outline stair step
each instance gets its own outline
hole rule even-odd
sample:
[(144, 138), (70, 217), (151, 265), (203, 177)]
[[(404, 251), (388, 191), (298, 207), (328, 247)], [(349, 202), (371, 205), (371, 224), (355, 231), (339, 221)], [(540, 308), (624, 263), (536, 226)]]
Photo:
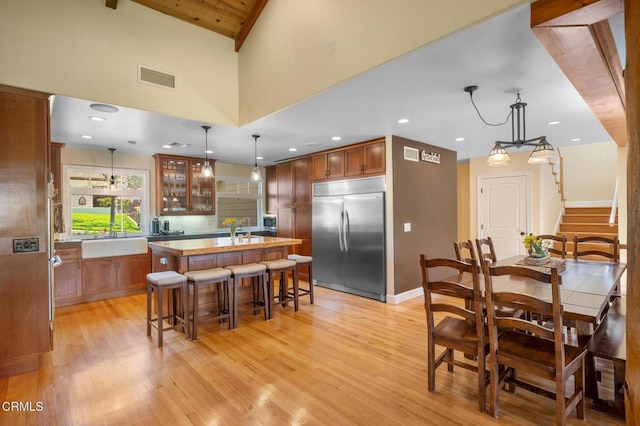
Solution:
[[(566, 224), (573, 223), (604, 223), (608, 224), (610, 218), (610, 214), (565, 214), (563, 216), (562, 223)], [(615, 221), (617, 224), (617, 215)]]
[(611, 207), (565, 207), (565, 214), (603, 214), (610, 215), (611, 211)]
[(559, 231), (563, 233), (569, 232), (578, 233), (599, 233), (618, 234), (618, 227), (617, 223), (612, 226), (606, 223), (561, 223)]

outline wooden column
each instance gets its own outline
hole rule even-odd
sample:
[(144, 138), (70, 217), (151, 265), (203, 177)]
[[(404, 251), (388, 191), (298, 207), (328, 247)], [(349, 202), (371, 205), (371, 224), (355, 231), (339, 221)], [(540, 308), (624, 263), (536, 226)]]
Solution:
[(628, 247), (627, 294), (627, 361), (625, 382), (627, 386), (627, 394), (625, 399), (626, 409), (626, 425), (640, 425), (640, 341), (638, 337), (640, 333), (640, 287), (637, 281), (640, 277), (640, 242), (640, 226), (638, 222), (640, 217), (640, 148), (640, 34), (637, 25), (640, 20), (640, 3), (636, 0), (625, 0), (626, 65), (625, 70), (626, 93), (627, 141), (627, 200), (628, 220), (627, 243)]

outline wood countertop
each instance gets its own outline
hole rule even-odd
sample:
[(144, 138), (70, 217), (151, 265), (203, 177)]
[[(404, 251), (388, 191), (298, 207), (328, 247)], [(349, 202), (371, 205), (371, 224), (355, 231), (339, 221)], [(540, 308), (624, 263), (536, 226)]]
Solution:
[(186, 256), (239, 251), (298, 245), (302, 243), (302, 239), (264, 236), (251, 236), (251, 239), (237, 237), (232, 240), (230, 237), (210, 238), (205, 238), (182, 240), (150, 242), (148, 244), (149, 248), (154, 252), (158, 252), (170, 254), (178, 256)]

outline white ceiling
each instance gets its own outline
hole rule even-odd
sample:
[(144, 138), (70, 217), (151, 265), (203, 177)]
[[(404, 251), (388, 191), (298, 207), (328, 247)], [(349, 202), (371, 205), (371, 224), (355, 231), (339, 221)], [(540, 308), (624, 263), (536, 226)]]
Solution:
[[(527, 138), (545, 135), (554, 147), (607, 141), (611, 138), (529, 28), (529, 5), (524, 5), (475, 27), (456, 33), (372, 70), (296, 105), (240, 128), (225, 127), (121, 107), (118, 113), (99, 113), (89, 108), (93, 101), (57, 96), (52, 109), (51, 140), (75, 147), (102, 150), (113, 147), (120, 153), (152, 154), (158, 152), (204, 157), (205, 134), (201, 127), (204, 123), (213, 125), (208, 138), (213, 157), (222, 162), (240, 164), (253, 164), (253, 133), (259, 133), (258, 154), (265, 158), (257, 163), (266, 167), (279, 160), (392, 134), (457, 151), (459, 161), (488, 155), (496, 140), (511, 140), (511, 126), (491, 127), (482, 124), (463, 89), (467, 85), (479, 85), (473, 97), (484, 118), (493, 123), (504, 121), (518, 91), (527, 105)], [(162, 145), (172, 142), (192, 144), (189, 148), (163, 149)], [(612, 21), (614, 34), (620, 34), (620, 20)], [(91, 115), (107, 118), (103, 123), (87, 119)], [(409, 118), (409, 124), (397, 124), (399, 118)], [(337, 134), (343, 138), (338, 143), (330, 139)], [(93, 140), (81, 139), (79, 135), (93, 135)], [(551, 121), (561, 121), (556, 126), (546, 125)], [(455, 142), (457, 137), (464, 137), (465, 141)], [(296, 147), (298, 152), (290, 152), (289, 147)], [(580, 138), (581, 142), (569, 142), (574, 138)]]

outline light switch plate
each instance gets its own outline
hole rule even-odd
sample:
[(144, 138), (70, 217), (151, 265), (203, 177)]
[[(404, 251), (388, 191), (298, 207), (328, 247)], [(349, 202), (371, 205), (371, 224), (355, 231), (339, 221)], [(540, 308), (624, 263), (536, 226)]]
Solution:
[(411, 223), (405, 223), (403, 224), (404, 232), (410, 232), (411, 230)]

